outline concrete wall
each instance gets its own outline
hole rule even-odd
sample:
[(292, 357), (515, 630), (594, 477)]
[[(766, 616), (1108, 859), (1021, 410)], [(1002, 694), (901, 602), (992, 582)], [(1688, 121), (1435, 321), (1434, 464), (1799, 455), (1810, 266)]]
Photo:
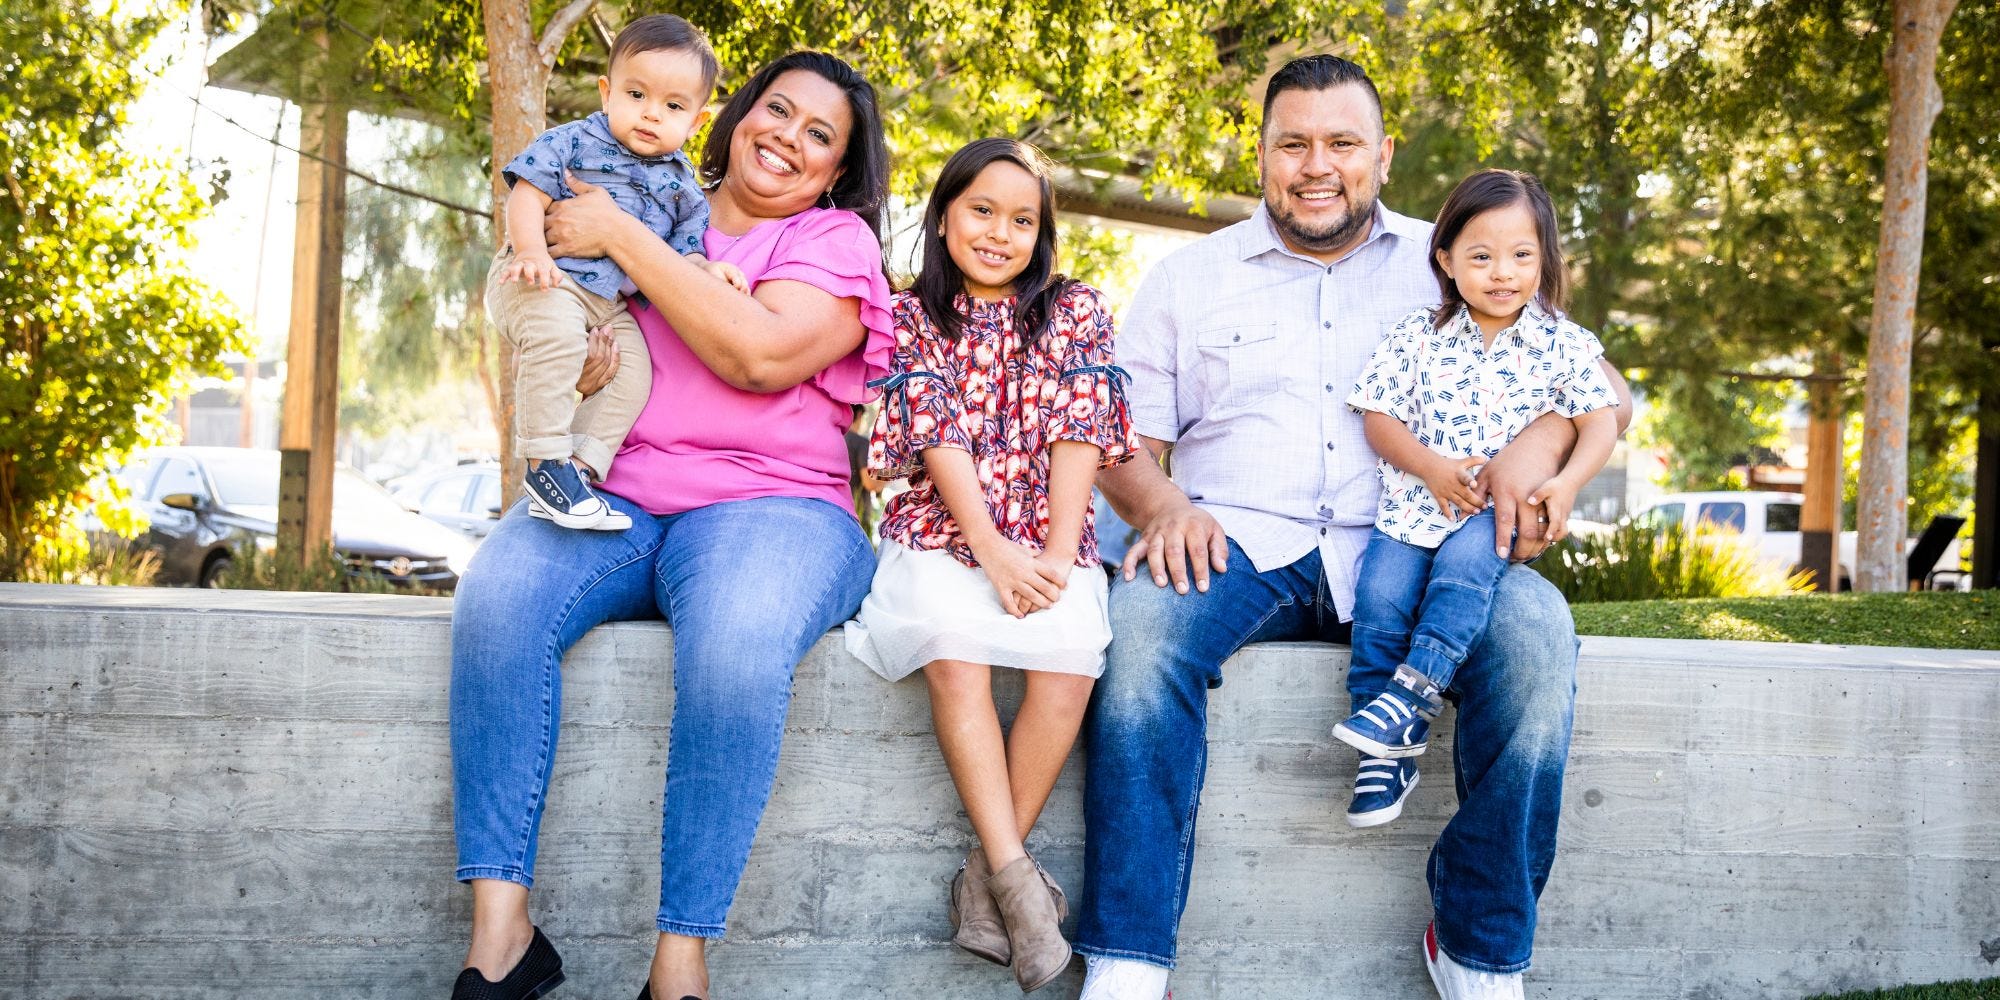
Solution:
[[(462, 956), (468, 892), (453, 882), (446, 705), (449, 602), (435, 599), (0, 586), (0, 997), (444, 997)], [(1587, 639), (1558, 867), (1546, 892), (1531, 997), (1800, 997), (1823, 990), (1996, 975), (1980, 944), (2000, 949), (2000, 657), (1990, 653)], [(1341, 820), (1353, 754), (1331, 743), (1345, 650), (1274, 644), (1238, 656), (1213, 704), (1211, 767), (1176, 998), (1428, 997), (1416, 941), (1427, 915), (1422, 859), (1452, 807), (1445, 746), (1425, 757), (1426, 778), (1404, 819), (1383, 831), (1351, 832)], [(711, 953), (719, 1000), (833, 996), (1018, 997), (1008, 974), (945, 945), (944, 884), (969, 835), (931, 738), (921, 684), (885, 685), (825, 641), (800, 669), (779, 781), (733, 913), (731, 936)], [(572, 974), (560, 997), (629, 997), (643, 977), (656, 901), (660, 790), (671, 695), (664, 627), (636, 622), (596, 629), (567, 662), (564, 727), (533, 906)], [(1037, 852), (1074, 893), (1080, 880), (1080, 795), (1074, 760), (1037, 836)], [(1043, 995), (1074, 997), (1076, 972)]]

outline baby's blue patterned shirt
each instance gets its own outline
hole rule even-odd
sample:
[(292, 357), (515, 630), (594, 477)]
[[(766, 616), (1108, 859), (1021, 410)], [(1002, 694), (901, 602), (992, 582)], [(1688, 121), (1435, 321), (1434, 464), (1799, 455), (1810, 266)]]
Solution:
[[(556, 201), (575, 196), (564, 176), (566, 172), (585, 182), (603, 188), (624, 211), (638, 218), (678, 254), (701, 253), (710, 213), (708, 203), (696, 180), (693, 165), (682, 150), (656, 159), (635, 155), (613, 137), (605, 113), (597, 111), (583, 120), (562, 124), (543, 133), (503, 169), (509, 184), (526, 181)], [(627, 276), (609, 258), (557, 258), (557, 265), (590, 292), (614, 300), (627, 285)]]

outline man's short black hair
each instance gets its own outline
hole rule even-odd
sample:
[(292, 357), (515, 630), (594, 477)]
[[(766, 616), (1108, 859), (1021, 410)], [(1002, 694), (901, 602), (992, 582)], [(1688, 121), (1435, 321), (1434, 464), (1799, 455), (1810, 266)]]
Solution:
[(631, 21), (615, 38), (607, 66), (614, 66), (621, 59), (634, 54), (653, 51), (684, 51), (695, 55), (701, 63), (705, 88), (712, 89), (719, 74), (719, 61), (705, 35), (684, 18), (669, 14), (653, 14)]
[(1263, 114), (1265, 122), (1269, 120), (1271, 108), (1277, 95), (1287, 90), (1319, 91), (1349, 84), (1357, 84), (1363, 88), (1375, 110), (1378, 124), (1382, 116), (1382, 103), (1375, 84), (1363, 68), (1350, 60), (1332, 55), (1315, 55), (1295, 59), (1281, 67), (1269, 82), (1263, 102)]

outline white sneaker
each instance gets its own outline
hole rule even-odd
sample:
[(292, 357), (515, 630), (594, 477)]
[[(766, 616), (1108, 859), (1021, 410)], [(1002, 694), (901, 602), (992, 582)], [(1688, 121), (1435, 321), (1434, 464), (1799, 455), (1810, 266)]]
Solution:
[(1167, 991), (1169, 969), (1135, 960), (1086, 956), (1086, 977), (1079, 1000), (1171, 1000), (1171, 993)]
[(1434, 986), (1442, 1000), (1524, 1000), (1523, 977), (1518, 973), (1501, 974), (1473, 970), (1460, 965), (1437, 945), (1434, 923), (1426, 927), (1423, 943), (1425, 962)]

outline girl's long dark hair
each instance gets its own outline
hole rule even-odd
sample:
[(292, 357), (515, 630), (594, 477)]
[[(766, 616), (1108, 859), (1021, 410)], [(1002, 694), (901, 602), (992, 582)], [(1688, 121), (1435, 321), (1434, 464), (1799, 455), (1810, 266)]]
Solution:
[(1527, 206), (1536, 223), (1541, 261), (1538, 296), (1546, 310), (1559, 315), (1566, 311), (1568, 288), (1567, 270), (1551, 199), (1541, 182), (1529, 172), (1488, 168), (1470, 175), (1451, 192), (1438, 216), (1430, 243), (1430, 265), (1439, 286), (1441, 303), (1434, 315), (1433, 324), (1446, 323), (1466, 302), (1438, 259), (1439, 251), (1448, 251), (1468, 223), (1480, 214), (1518, 204)]
[(989, 164), (1003, 160), (1018, 165), (1037, 180), (1040, 190), (1040, 210), (1035, 246), (1027, 265), (1014, 282), (1016, 301), (1013, 319), (1025, 345), (1034, 343), (1046, 328), (1056, 302), (1075, 282), (1054, 272), (1057, 255), (1056, 212), (1050, 163), (1041, 151), (1028, 143), (1006, 138), (986, 138), (967, 144), (952, 156), (940, 173), (925, 209), (922, 234), (922, 265), (912, 287), (924, 312), (946, 339), (955, 341), (963, 331), (964, 318), (954, 301), (964, 290), (964, 275), (950, 255), (941, 232), (945, 211)]
[(839, 175), (830, 192), (834, 206), (860, 215), (879, 240), (882, 236), (882, 217), (888, 199), (890, 164), (875, 92), (871, 84), (844, 60), (822, 52), (801, 49), (769, 62), (735, 92), (714, 117), (699, 167), (705, 181), (717, 183), (727, 174), (729, 154), (734, 132), (757, 101), (761, 99), (778, 76), (797, 68), (814, 73), (842, 90), (849, 104), (852, 121)]

